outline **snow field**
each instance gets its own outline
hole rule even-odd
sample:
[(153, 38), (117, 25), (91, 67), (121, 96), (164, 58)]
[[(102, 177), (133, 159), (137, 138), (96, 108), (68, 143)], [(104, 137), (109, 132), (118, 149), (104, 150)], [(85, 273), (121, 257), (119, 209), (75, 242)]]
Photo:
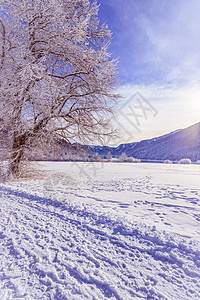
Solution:
[(199, 206), (200, 192), (198, 184), (199, 170), (198, 166), (181, 166), (141, 164), (100, 164), (90, 165), (90, 169), (81, 163), (74, 164), (68, 163), (42, 163), (41, 168), (47, 171), (47, 178), (42, 180), (29, 180), (9, 183), (0, 185), (0, 299), (100, 299), (200, 299), (200, 234), (199, 229), (200, 215)]

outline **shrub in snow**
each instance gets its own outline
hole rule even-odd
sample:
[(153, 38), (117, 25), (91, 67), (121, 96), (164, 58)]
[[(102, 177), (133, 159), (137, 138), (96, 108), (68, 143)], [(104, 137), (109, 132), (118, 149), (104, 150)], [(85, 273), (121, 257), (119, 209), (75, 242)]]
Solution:
[(120, 162), (124, 162), (137, 163), (141, 162), (141, 160), (140, 159), (136, 159), (132, 157), (127, 157), (126, 153), (124, 152), (123, 152), (120, 157), (119, 160)]
[(132, 157), (128, 157), (127, 160), (127, 162), (136, 163), (140, 163), (141, 161), (142, 160), (138, 159)]
[(100, 154), (96, 153), (95, 152), (94, 159), (95, 161), (100, 162), (102, 161), (102, 156)]
[(172, 164), (172, 161), (170, 160), (165, 160), (164, 163), (167, 164)]
[(135, 163), (140, 163), (141, 161), (141, 159), (136, 159), (135, 157), (134, 162)]
[(134, 163), (135, 161), (136, 160), (132, 157), (128, 157), (127, 159), (127, 163), (128, 162)]
[(7, 176), (6, 175), (5, 169), (1, 166), (0, 169), (0, 182), (4, 182), (5, 181)]
[(9, 171), (8, 166), (7, 166), (2, 162), (0, 162), (0, 182), (4, 182), (10, 179), (11, 179), (11, 173)]
[(93, 162), (99, 162), (103, 161), (103, 157), (97, 153), (95, 153), (89, 157), (88, 161)]
[(199, 161), (198, 159), (197, 164), (200, 164), (200, 160)]
[(184, 159), (180, 159), (178, 163), (181, 164), (191, 164), (191, 159), (187, 158), (182, 158)]

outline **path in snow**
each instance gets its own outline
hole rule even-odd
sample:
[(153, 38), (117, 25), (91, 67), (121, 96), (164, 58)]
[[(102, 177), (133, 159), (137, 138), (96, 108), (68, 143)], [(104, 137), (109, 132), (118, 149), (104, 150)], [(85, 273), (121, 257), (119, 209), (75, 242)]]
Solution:
[[(129, 165), (120, 165), (121, 171), (119, 178), (112, 165), (108, 175), (106, 169), (102, 169), (94, 179), (87, 179), (70, 169), (70, 177), (63, 175), (55, 182), (55, 176), (52, 175), (54, 186), (47, 181), (27, 181), (1, 185), (0, 192), (0, 299), (81, 299), (200, 299), (200, 257), (198, 217), (194, 218), (198, 213), (199, 205), (199, 191), (197, 186), (182, 188), (181, 182), (173, 184), (169, 182), (165, 184), (155, 180), (155, 171), (151, 173), (152, 178), (138, 167), (139, 177), (130, 174)], [(187, 221), (191, 218), (186, 236), (183, 240), (183, 229), (178, 235), (176, 225), (184, 221), (184, 213)], [(172, 210), (176, 210), (180, 218), (177, 223), (171, 215)], [(160, 210), (163, 220), (157, 215)], [(166, 220), (170, 222), (170, 226), (164, 224)], [(162, 231), (164, 225), (168, 230)], [(150, 213), (152, 217), (152, 224), (150, 220)], [(188, 225), (183, 223), (183, 227)]]

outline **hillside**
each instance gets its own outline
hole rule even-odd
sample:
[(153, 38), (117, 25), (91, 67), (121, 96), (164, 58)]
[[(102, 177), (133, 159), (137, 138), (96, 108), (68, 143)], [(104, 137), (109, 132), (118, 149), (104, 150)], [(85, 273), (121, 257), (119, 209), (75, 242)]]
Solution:
[(127, 144), (122, 144), (115, 148), (111, 148), (107, 147), (103, 151), (102, 147), (97, 146), (93, 147), (93, 151), (97, 152), (105, 155), (109, 150), (115, 156), (120, 156), (124, 152), (129, 156), (130, 156), (144, 160), (166, 160), (164, 159), (177, 160), (187, 157), (194, 161), (200, 160), (200, 122), (185, 129), (175, 131), (165, 135), (147, 140), (143, 140), (139, 142), (135, 142)]

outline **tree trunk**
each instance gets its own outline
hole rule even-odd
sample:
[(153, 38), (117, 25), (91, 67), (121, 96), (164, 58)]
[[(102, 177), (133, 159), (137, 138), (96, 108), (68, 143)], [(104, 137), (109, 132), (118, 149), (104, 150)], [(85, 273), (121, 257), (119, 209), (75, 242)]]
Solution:
[(25, 142), (27, 137), (26, 134), (20, 135), (16, 132), (15, 131), (14, 136), (12, 150), (11, 154), (10, 171), (13, 176), (19, 176), (20, 172), (20, 165), (24, 154)]

